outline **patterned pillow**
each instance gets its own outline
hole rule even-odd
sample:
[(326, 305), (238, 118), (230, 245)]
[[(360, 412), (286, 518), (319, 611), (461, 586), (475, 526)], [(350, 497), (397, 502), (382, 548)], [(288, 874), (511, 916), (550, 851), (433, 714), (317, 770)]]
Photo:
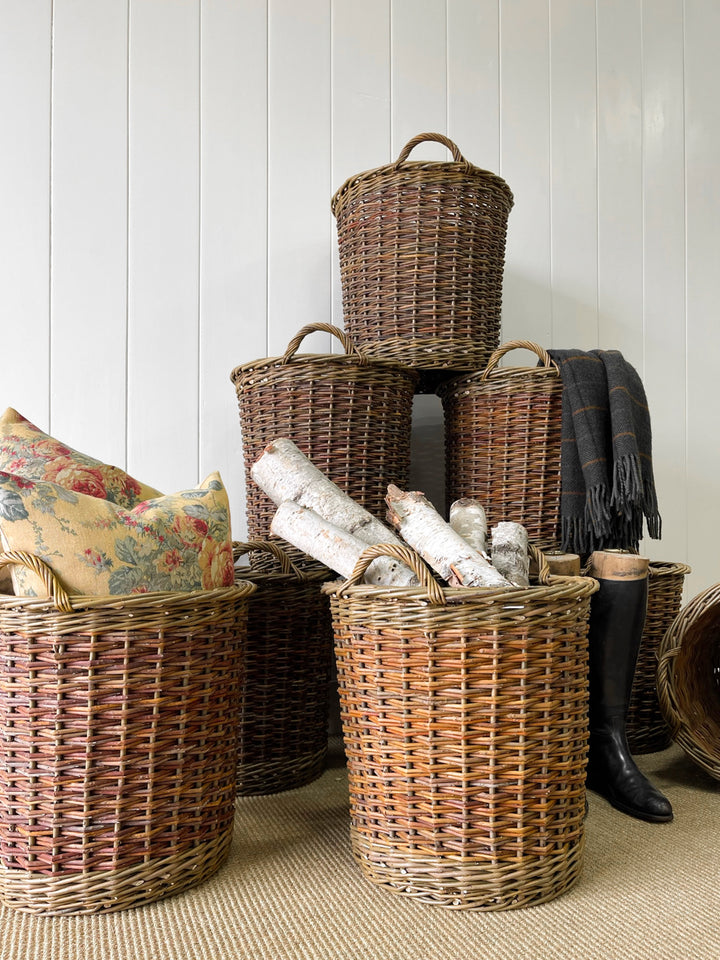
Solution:
[[(32, 553), (48, 563), (68, 593), (91, 595), (126, 594), (161, 590), (190, 591), (232, 585), (234, 576), (228, 497), (217, 471), (196, 488), (142, 502), (129, 511), (111, 502), (68, 489), (54, 482), (36, 481), (0, 471), (0, 536), (4, 549)], [(38, 576), (18, 565), (11, 566), (16, 595), (43, 596), (47, 594)]]
[(110, 501), (126, 508), (132, 508), (142, 501), (161, 496), (160, 491), (139, 482), (118, 467), (108, 465), (76, 450), (46, 434), (11, 407), (0, 417), (0, 470), (29, 479), (50, 481), (71, 490)]

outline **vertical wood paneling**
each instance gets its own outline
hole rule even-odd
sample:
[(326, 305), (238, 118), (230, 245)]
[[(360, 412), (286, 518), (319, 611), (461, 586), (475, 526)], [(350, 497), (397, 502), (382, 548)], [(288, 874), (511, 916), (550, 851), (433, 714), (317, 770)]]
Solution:
[(130, 30), (129, 157), (128, 465), (131, 473), (165, 491), (176, 490), (198, 482), (198, 277), (199, 215), (199, 0), (131, 0)]
[(51, 351), (51, 417), (53, 432), (78, 448), (111, 463), (125, 465), (126, 449), (127, 113), (128, 6), (123, 0), (65, 0), (55, 4), (53, 93)]
[(3, 4), (0, 34), (0, 125), (3, 141), (0, 157), (0, 320), (2, 335), (3, 368), (0, 407), (13, 406), (44, 429), (48, 427), (50, 415), (49, 375), (50, 184), (51, 70), (52, 6), (50, 0), (30, 4), (23, 0), (12, 0)]
[(228, 490), (235, 540), (246, 536), (245, 497), (241, 433), (234, 387), (228, 375), (235, 366), (266, 356), (267, 207), (266, 193), (267, 163), (267, 6), (254, 0), (203, 0), (201, 27), (201, 183), (200, 306), (200, 477), (218, 468)]
[[(330, 0), (306, 0), (301, 5), (293, 0), (269, 0), (268, 129), (268, 354), (281, 355), (291, 337), (305, 324), (331, 320), (331, 241), (334, 229), (330, 210), (331, 188), (331, 126)], [(327, 335), (315, 334), (304, 341), (299, 352), (329, 352), (332, 339)]]

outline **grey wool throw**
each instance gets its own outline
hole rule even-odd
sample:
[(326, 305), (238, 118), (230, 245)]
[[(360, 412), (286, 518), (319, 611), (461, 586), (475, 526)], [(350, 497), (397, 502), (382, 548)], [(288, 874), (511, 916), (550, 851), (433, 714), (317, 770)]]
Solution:
[(549, 353), (558, 365), (563, 385), (562, 405), (561, 500), (561, 544), (563, 550), (583, 554), (599, 549), (637, 549), (645, 520), (650, 538), (660, 539), (661, 525), (653, 474), (650, 416), (646, 396), (640, 377), (619, 351), (590, 351), (550, 349)]

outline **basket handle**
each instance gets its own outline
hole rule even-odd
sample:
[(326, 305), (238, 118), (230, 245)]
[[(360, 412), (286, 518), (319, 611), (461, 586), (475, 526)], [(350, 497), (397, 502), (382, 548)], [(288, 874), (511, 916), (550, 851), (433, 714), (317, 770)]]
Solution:
[(436, 580), (427, 566), (413, 549), (399, 544), (374, 544), (365, 548), (356, 563), (351, 575), (339, 589), (338, 593), (349, 587), (355, 586), (362, 583), (364, 574), (374, 559), (386, 556), (397, 560), (408, 566), (417, 576), (426, 594), (425, 599), (432, 605), (440, 606), (446, 604), (444, 590)]
[(270, 541), (256, 540), (242, 542), (238, 541), (233, 541), (233, 553), (235, 562), (246, 554), (252, 551), (257, 551), (269, 554), (275, 558), (280, 563), (280, 572), (285, 575), (293, 575), (299, 580), (304, 579), (302, 572), (295, 566), (286, 552), (280, 546)]
[(57, 610), (63, 613), (72, 612), (74, 608), (67, 592), (61, 584), (53, 570), (42, 560), (34, 555), (21, 551), (7, 551), (0, 554), (0, 569), (6, 566), (18, 564), (36, 574), (43, 582), (49, 596)]
[(345, 354), (351, 356), (361, 364), (364, 365), (368, 363), (367, 355), (362, 354), (350, 340), (344, 331), (334, 325), (323, 323), (315, 323), (304, 326), (289, 342), (281, 361), (284, 364), (289, 363), (295, 355), (305, 337), (315, 332), (322, 332), (329, 333), (337, 338), (345, 350)]
[(445, 146), (452, 152), (453, 160), (460, 163), (470, 166), (468, 162), (462, 154), (456, 144), (446, 136), (436, 133), (421, 133), (410, 140), (402, 149), (394, 165), (396, 169), (407, 159), (411, 151), (419, 144), (426, 141), (439, 143)]
[(504, 344), (493, 352), (482, 375), (481, 380), (486, 380), (489, 374), (498, 364), (501, 359), (509, 352), (514, 349), (525, 349), (534, 352), (545, 368), (553, 368), (559, 373), (558, 367), (556, 363), (545, 349), (536, 343), (526, 340), (512, 340)]

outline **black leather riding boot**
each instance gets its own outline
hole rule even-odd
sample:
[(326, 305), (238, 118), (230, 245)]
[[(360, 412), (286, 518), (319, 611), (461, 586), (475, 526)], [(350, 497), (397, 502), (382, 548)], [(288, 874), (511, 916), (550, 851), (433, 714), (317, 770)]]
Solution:
[(618, 810), (640, 819), (652, 822), (672, 821), (672, 807), (666, 797), (656, 789), (638, 769), (631, 755), (626, 738), (626, 719), (636, 664), (646, 615), (648, 584), (647, 578), (648, 560), (632, 555), (600, 550), (591, 556), (589, 575), (600, 581), (599, 591), (592, 596), (589, 627), (590, 739), (586, 786), (607, 799)]

